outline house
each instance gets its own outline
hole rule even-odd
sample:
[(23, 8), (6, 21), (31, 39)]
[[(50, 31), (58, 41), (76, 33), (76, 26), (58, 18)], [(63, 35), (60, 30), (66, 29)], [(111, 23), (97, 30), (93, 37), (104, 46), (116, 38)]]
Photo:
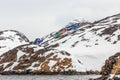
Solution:
[(43, 42), (43, 40), (39, 38), (37, 38), (34, 42), (34, 44), (39, 45)]
[(54, 37), (56, 37), (57, 38), (61, 36), (62, 35), (58, 32), (57, 31), (54, 35)]
[(79, 26), (75, 24), (71, 26), (72, 30), (76, 30), (80, 27)]
[(63, 30), (62, 28), (59, 32), (60, 34), (64, 34), (67, 30), (64, 28)]

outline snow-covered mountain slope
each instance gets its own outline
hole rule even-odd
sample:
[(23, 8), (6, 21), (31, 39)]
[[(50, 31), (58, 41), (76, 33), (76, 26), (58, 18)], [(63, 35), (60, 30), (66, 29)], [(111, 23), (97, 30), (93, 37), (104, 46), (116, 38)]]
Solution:
[(60, 51), (55, 49), (40, 47), (36, 45), (23, 45), (25, 46), (21, 46), (13, 49), (14, 50), (9, 51), (1, 56), (0, 57), (0, 72), (13, 71), (15, 71), (17, 73), (24, 72), (25, 70), (25, 72), (30, 70), (32, 74), (33, 73), (50, 72), (62, 72), (71, 70), (73, 71), (77, 71), (75, 70), (84, 72), (86, 71), (82, 65), (80, 61), (72, 56), (70, 55), (72, 54), (65, 52), (67, 51)]
[[(96, 71), (96, 70), (100, 71), (102, 66), (105, 64), (105, 60), (112, 55), (120, 51), (119, 47), (120, 45), (120, 14), (115, 15), (111, 16), (108, 17), (92, 23), (89, 23), (89, 22), (86, 24), (79, 22), (81, 23), (76, 23), (74, 24), (79, 26), (78, 29), (70, 29), (71, 25), (69, 26), (67, 26), (57, 32), (61, 32), (63, 34), (61, 35), (57, 33), (57, 38), (56, 36), (56, 31), (42, 38), (43, 39), (43, 43), (39, 46), (28, 44), (29, 45), (25, 45), (12, 49), (9, 51), (0, 56), (0, 63), (1, 63), (0, 67), (0, 71), (21, 71), (32, 70), (32, 72), (57, 72), (69, 70), (73, 70), (82, 72), (91, 71), (89, 70)], [(65, 33), (65, 29), (69, 29), (69, 31), (66, 31)], [(25, 38), (25, 43), (28, 42)]]
[(29, 41), (26, 36), (19, 32), (14, 30), (6, 30), (4, 31), (0, 31), (0, 55), (1, 55), (6, 52), (16, 47), (22, 45), (30, 43), (29, 42)]
[(110, 16), (101, 20), (97, 21), (93, 23), (82, 26), (78, 26), (80, 27), (76, 30), (73, 30), (65, 32), (63, 35), (57, 38), (54, 37), (55, 32), (42, 38), (44, 42), (43, 42), (42, 46), (46, 46), (45, 47), (57, 44), (60, 45), (54, 48), (55, 49), (62, 50), (66, 51), (76, 58), (80, 58), (79, 59), (83, 65), (86, 70), (100, 70), (102, 65), (104, 65), (104, 62), (107, 58), (115, 53), (120, 51), (119, 47), (120, 45), (120, 14), (118, 14), (116, 15)]

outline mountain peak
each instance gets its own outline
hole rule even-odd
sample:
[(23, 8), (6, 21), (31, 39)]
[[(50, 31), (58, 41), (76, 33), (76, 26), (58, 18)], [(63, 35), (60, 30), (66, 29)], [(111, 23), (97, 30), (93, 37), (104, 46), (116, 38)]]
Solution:
[(28, 44), (29, 42), (28, 38), (23, 34), (18, 31), (14, 30), (3, 30), (5, 31), (0, 31), (0, 56), (3, 52), (4, 53), (16, 47), (24, 44)]

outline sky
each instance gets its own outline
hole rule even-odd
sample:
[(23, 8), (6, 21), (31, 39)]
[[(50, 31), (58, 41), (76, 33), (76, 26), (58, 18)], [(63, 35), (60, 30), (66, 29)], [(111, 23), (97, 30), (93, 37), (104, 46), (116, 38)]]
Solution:
[(0, 0), (0, 31), (5, 30), (15, 30), (19, 31), (23, 33), (31, 40), (33, 40), (38, 37), (42, 37), (54, 31), (56, 31), (62, 28), (68, 24), (70, 22), (76, 19), (83, 20), (91, 21), (92, 22), (103, 18), (109, 16), (120, 13), (120, 0)]

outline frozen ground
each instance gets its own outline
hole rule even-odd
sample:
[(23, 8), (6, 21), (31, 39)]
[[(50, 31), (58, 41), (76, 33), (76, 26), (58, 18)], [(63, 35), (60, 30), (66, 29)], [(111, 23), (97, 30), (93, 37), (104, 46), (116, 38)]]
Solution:
[(0, 80), (88, 80), (90, 78), (96, 78), (100, 76), (101, 75), (0, 75)]

